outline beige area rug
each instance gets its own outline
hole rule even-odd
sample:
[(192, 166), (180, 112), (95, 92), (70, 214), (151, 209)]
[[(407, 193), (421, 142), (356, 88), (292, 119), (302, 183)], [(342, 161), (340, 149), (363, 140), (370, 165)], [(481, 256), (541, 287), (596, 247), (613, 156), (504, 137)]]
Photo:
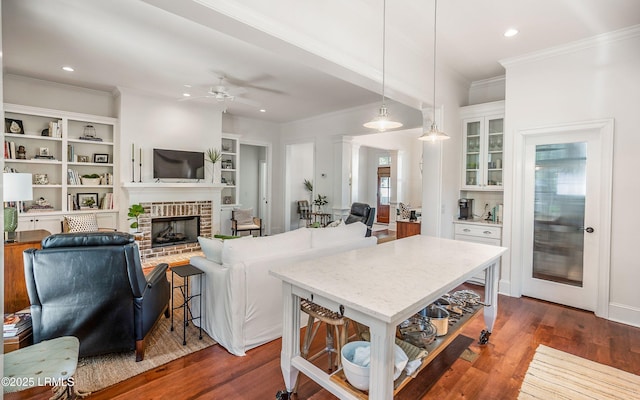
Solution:
[(591, 400), (598, 399), (640, 399), (640, 377), (627, 372), (581, 358), (543, 345), (539, 345), (525, 376), (518, 399), (524, 400), (533, 399), (565, 399), (576, 400), (587, 399)]
[[(198, 339), (198, 328), (190, 324), (187, 328), (187, 343), (184, 347), (181, 321), (183, 317), (182, 309), (174, 310), (174, 331), (170, 331), (171, 319), (162, 316), (146, 340), (146, 346), (144, 360), (136, 363), (134, 351), (82, 358), (78, 361), (78, 366), (75, 376), (76, 390), (94, 392), (112, 385), (144, 372), (155, 368), (174, 360), (210, 346), (217, 343), (202, 330), (202, 340)], [(178, 305), (179, 290), (175, 289), (176, 305)]]

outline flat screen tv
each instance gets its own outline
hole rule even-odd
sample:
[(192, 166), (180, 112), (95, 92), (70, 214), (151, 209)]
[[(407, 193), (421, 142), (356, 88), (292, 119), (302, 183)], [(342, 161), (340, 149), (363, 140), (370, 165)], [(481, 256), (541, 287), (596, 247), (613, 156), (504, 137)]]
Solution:
[(160, 149), (153, 149), (153, 175), (154, 179), (204, 179), (204, 152), (183, 151)]

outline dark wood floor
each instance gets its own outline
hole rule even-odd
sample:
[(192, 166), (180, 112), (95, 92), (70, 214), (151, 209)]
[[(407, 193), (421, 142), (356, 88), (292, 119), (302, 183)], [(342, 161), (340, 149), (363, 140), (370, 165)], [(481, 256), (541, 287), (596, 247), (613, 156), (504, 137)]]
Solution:
[[(461, 333), (475, 340), (468, 348), (479, 355), (472, 363), (459, 357), (449, 366), (435, 366), (426, 372), (441, 376), (426, 393), (419, 386), (411, 395), (411, 399), (515, 399), (528, 366), (538, 344), (543, 344), (578, 356), (640, 375), (640, 329), (598, 318), (591, 313), (529, 298), (513, 298), (500, 296), (498, 317), (489, 344), (482, 346), (477, 344), (478, 333), (484, 328), (483, 317), (475, 318)], [(89, 399), (243, 399), (252, 400), (275, 399), (275, 393), (285, 387), (280, 372), (280, 339), (248, 352), (246, 357), (232, 356), (218, 345), (203, 350), (132, 378), (115, 386), (90, 395)], [(327, 400), (336, 398), (302, 375), (299, 387), (297, 399)], [(49, 399), (50, 391), (45, 388), (36, 388), (4, 397), (7, 399)], [(314, 347), (320, 347), (324, 339), (320, 333)], [(318, 365), (325, 366), (320, 358)]]

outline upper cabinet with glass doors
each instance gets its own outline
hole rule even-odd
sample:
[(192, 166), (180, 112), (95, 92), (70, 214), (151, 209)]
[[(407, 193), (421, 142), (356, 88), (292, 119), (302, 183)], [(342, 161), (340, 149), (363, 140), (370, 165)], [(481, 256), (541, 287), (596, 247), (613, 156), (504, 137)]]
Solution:
[(492, 190), (499, 191), (503, 190), (504, 132), (504, 101), (488, 103), (464, 107), (461, 108), (461, 116), (463, 120), (463, 147), (462, 190)]

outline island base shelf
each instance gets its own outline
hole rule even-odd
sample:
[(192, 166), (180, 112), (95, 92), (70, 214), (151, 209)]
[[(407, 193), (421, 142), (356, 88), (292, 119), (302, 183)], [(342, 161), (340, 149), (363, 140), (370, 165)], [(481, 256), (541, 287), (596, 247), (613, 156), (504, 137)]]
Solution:
[[(472, 320), (478, 316), (483, 308), (480, 304), (473, 306), (473, 312), (464, 314), (457, 322), (449, 326), (447, 334), (436, 338), (432, 343), (428, 345), (425, 349), (428, 353), (424, 358), (419, 368), (411, 375), (407, 375), (404, 371), (394, 382), (394, 396), (399, 392), (414, 378), (432, 362), (462, 331)], [(331, 382), (332, 381), (351, 393), (353, 396), (363, 400), (368, 400), (368, 393), (352, 386), (347, 380), (342, 368), (330, 375)]]

